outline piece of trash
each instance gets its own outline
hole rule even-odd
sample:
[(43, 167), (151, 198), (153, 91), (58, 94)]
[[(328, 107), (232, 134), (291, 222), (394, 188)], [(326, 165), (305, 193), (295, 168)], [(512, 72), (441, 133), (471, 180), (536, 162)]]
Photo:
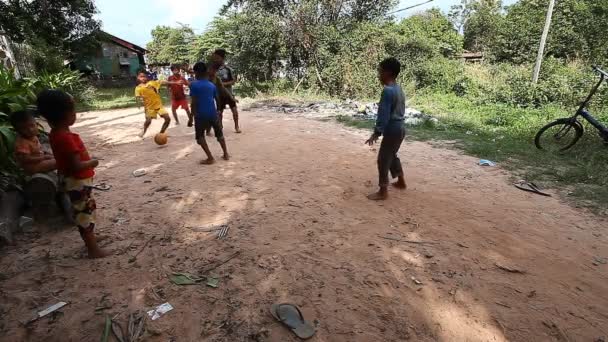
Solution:
[(228, 226), (224, 226), (218, 231), (217, 236), (218, 239), (222, 239), (226, 237), (228, 234), (229, 228)]
[(518, 273), (522, 274), (526, 273), (526, 272), (517, 268), (512, 266), (508, 266), (502, 265), (498, 263), (495, 263), (495, 266), (500, 269), (510, 273)]
[(149, 317), (153, 320), (155, 320), (161, 317), (161, 316), (174, 309), (172, 305), (171, 304), (167, 302), (158, 306), (158, 307), (153, 310), (148, 311), (147, 313)]
[(19, 220), (19, 229), (20, 227), (22, 229), (27, 227), (30, 228), (34, 221), (32, 218), (24, 216), (21, 216)]
[(527, 296), (528, 298), (532, 298), (535, 297), (537, 292), (535, 291), (537, 290), (532, 290)]
[(457, 243), (457, 247), (458, 246), (462, 248), (469, 248), (469, 247), (461, 243)]
[(196, 278), (188, 274), (180, 273), (174, 273), (170, 278), (171, 282), (172, 282), (177, 285), (194, 285), (204, 279), (200, 278)]
[(415, 277), (412, 276), (411, 279), (416, 285), (423, 285), (423, 283), (415, 278)]
[(595, 266), (604, 265), (608, 264), (608, 259), (606, 258), (604, 258), (594, 257), (594, 260), (593, 265)]
[(111, 185), (104, 183), (100, 183), (92, 186), (93, 189), (100, 191), (109, 191), (112, 187)]
[(62, 308), (67, 305), (69, 304), (65, 302), (59, 302), (49, 307), (48, 308), (37, 313), (36, 317), (33, 318), (26, 322), (26, 325), (31, 323), (58, 310)]
[(486, 166), (493, 167), (497, 164), (489, 160), (482, 159), (479, 161), (479, 165), (482, 166)]
[(138, 169), (134, 171), (132, 173), (134, 177), (139, 177), (143, 176), (147, 174), (147, 170), (145, 169)]
[(211, 277), (208, 277), (207, 280), (206, 285), (210, 287), (217, 288), (219, 287), (219, 279)]

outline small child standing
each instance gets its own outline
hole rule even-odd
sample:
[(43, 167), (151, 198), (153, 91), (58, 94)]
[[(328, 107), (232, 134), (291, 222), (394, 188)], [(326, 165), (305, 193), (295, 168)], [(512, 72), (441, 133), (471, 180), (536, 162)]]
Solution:
[(194, 65), (196, 81), (190, 84), (190, 94), (192, 102), (192, 110), (195, 122), (195, 137), (198, 143), (207, 155), (207, 159), (200, 163), (207, 165), (213, 164), (215, 161), (207, 144), (205, 137), (205, 131), (213, 128), (215, 136), (220, 144), (224, 154), (223, 158), (229, 161), (229, 156), (221, 124), (218, 115), (218, 110), (216, 104), (219, 95), (218, 90), (214, 84), (209, 81), (209, 77), (205, 63), (199, 62)]
[(186, 81), (184, 80), (176, 82), (170, 81), (149, 80), (147, 73), (144, 71), (140, 71), (137, 78), (139, 83), (135, 90), (135, 97), (143, 101), (145, 112), (145, 121), (142, 133), (141, 132), (140, 137), (143, 138), (153, 119), (155, 119), (160, 115), (165, 121), (160, 132), (161, 133), (165, 133), (170, 124), (171, 120), (162, 103), (162, 100), (160, 94), (160, 89), (162, 85), (178, 85), (183, 86)]
[(185, 110), (187, 114), (189, 119), (188, 126), (192, 128), (192, 118), (189, 106), (184, 89), (184, 86), (189, 86), (189, 82), (181, 75), (180, 68), (174, 64), (171, 68), (172, 75), (168, 79), (169, 82), (174, 82), (179, 84), (169, 84), (169, 88), (171, 95), (172, 109), (172, 113), (177, 125), (179, 125), (179, 119), (177, 113), (177, 109), (181, 108)]
[(396, 80), (401, 70), (401, 64), (396, 58), (388, 58), (381, 62), (378, 70), (379, 74), (379, 78), (384, 87), (379, 105), (377, 120), (374, 132), (370, 138), (365, 142), (371, 146), (378, 140), (380, 136), (384, 136), (382, 140), (378, 155), (379, 186), (380, 188), (378, 192), (367, 196), (371, 200), (385, 200), (388, 198), (389, 170), (393, 178), (398, 178), (398, 181), (392, 184), (397, 188), (402, 189), (407, 189), (401, 162), (397, 154), (405, 137), (404, 117), (405, 113), (405, 94), (398, 84)]
[(70, 127), (75, 123), (76, 117), (74, 99), (66, 93), (58, 90), (46, 90), (39, 94), (37, 101), (38, 110), (51, 126), (49, 137), (51, 147), (56, 160), (59, 174), (64, 177), (65, 189), (72, 203), (74, 219), (87, 249), (89, 258), (101, 258), (108, 255), (105, 251), (101, 250), (97, 244), (97, 240), (94, 232), (96, 203), (92, 196), (93, 178), (95, 174), (94, 170), (99, 164), (98, 160), (91, 158), (79, 135), (71, 132)]
[(15, 142), (15, 158), (18, 164), (24, 171), (26, 175), (30, 176), (39, 173), (46, 173), (51, 172), (57, 169), (56, 161), (52, 155), (44, 152), (38, 137), (39, 130), (35, 118), (30, 112), (24, 111), (14, 112), (10, 117), (10, 121), (17, 134)]

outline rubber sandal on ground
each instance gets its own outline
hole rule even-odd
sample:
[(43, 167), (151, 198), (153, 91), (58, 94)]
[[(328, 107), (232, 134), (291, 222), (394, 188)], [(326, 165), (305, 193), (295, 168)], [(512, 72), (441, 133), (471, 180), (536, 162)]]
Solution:
[(314, 336), (316, 332), (315, 327), (305, 320), (299, 308), (292, 304), (285, 303), (281, 304), (276, 304), (272, 305), (270, 310), (272, 315), (280, 322), (287, 327), (298, 337), (302, 339), (308, 339)]
[(534, 183), (522, 181), (522, 182), (515, 183), (514, 186), (521, 190), (528, 192), (534, 193), (543, 196), (548, 197), (552, 197), (552, 195), (544, 192), (535, 184)]

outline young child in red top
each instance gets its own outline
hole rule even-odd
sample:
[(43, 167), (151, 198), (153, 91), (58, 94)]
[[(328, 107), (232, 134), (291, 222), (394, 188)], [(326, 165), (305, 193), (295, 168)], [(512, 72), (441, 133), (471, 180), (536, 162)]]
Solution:
[(74, 218), (82, 238), (85, 244), (90, 258), (99, 258), (107, 256), (107, 253), (98, 247), (96, 237), (94, 232), (96, 203), (92, 196), (93, 178), (95, 174), (94, 170), (99, 164), (98, 160), (91, 158), (79, 135), (71, 132), (70, 127), (75, 123), (76, 117), (74, 100), (70, 95), (58, 90), (46, 90), (39, 94), (37, 100), (38, 111), (47, 121), (51, 127), (49, 138), (51, 147), (56, 160), (58, 173), (64, 177), (66, 191), (72, 203)]
[(192, 121), (193, 119), (190, 110), (187, 98), (184, 90), (184, 86), (189, 86), (189, 81), (181, 75), (180, 68), (174, 65), (170, 68), (173, 74), (168, 78), (169, 84), (168, 84), (171, 95), (172, 109), (173, 116), (175, 120), (177, 125), (179, 125), (179, 120), (177, 114), (177, 109), (181, 108), (185, 110), (188, 116), (189, 120), (189, 126), (192, 126)]

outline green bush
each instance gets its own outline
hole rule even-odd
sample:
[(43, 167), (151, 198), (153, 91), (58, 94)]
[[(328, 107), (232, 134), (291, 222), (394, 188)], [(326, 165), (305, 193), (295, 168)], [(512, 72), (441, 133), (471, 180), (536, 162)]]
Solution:
[(93, 87), (84, 79), (79, 71), (74, 71), (65, 69), (56, 73), (51, 73), (43, 72), (38, 75), (26, 79), (29, 88), (41, 91), (47, 89), (56, 89), (64, 91), (72, 95), (79, 104), (88, 104), (94, 99), (95, 93), (95, 88)]
[(461, 79), (461, 76), (464, 72), (464, 67), (461, 62), (452, 60), (445, 58), (437, 58), (425, 61), (413, 67), (412, 73), (418, 88), (428, 88), (445, 93), (454, 91), (455, 88)]

